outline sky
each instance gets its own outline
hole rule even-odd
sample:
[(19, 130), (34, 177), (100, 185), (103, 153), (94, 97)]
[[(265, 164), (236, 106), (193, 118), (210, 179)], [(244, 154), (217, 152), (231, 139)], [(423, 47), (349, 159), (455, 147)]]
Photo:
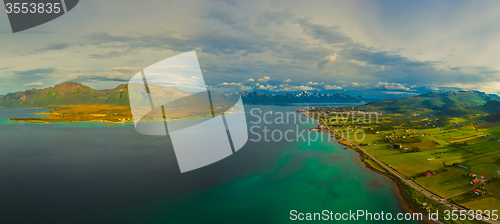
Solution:
[(345, 94), (377, 98), (386, 98), (410, 96), (432, 91), (465, 90), (476, 90), (500, 95), (500, 13), (500, 2), (496, 1), (299, 1), (244, 1), (222, 0), (187, 1), (133, 0), (107, 1), (85, 0), (65, 15), (43, 25), (17, 33), (12, 33), (4, 7), (0, 5), (0, 94), (35, 88), (43, 88), (67, 81), (79, 82), (97, 89), (112, 88), (127, 82), (140, 70), (164, 59), (190, 51), (196, 51), (206, 84), (213, 87), (229, 87), (244, 91), (256, 91), (273, 94), (306, 90), (313, 92), (340, 92)]

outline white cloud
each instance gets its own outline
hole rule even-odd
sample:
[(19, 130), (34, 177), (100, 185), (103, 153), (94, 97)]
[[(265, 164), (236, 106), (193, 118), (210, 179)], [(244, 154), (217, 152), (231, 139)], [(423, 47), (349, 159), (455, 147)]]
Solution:
[(335, 62), (336, 62), (337, 58), (337, 54), (335, 53), (336, 54), (327, 56), (321, 60), (318, 64), (318, 68), (321, 70), (322, 70), (326, 69), (329, 65)]
[(285, 92), (298, 91), (311, 91), (316, 90), (316, 88), (309, 86), (304, 85), (296, 86), (286, 84), (282, 84), (278, 86), (280, 87), (279, 91)]
[(414, 91), (414, 90), (410, 88), (405, 85), (398, 83), (379, 82), (378, 82), (375, 86), (378, 87), (382, 87), (388, 90), (401, 90), (410, 91)]
[(264, 77), (257, 80), (259, 82), (264, 83), (262, 82), (267, 82), (271, 79), (270, 78), (269, 76), (264, 76)]
[(238, 88), (238, 90), (243, 91), (248, 91), (254, 89), (250, 86), (246, 85), (243, 83), (238, 83), (234, 82), (228, 83), (229, 82), (224, 82), (217, 85), (218, 86), (222, 88), (227, 88), (229, 86), (234, 86)]
[(111, 71), (115, 71), (126, 72), (134, 73), (139, 71), (144, 68), (138, 67), (115, 67), (107, 70)]
[(248, 91), (252, 90), (252, 87), (244, 85), (242, 86), (240, 86), (239, 89), (241, 91)]
[(325, 85), (324, 88), (329, 90), (333, 89), (338, 90), (342, 89), (343, 87), (335, 85), (331, 86), (333, 85)]
[(305, 84), (306, 85), (322, 85), (325, 83), (321, 82), (323, 83), (313, 82), (311, 81)]
[(293, 81), (291, 79), (287, 79), (282, 82), (284, 83), (289, 83)]
[(368, 66), (368, 65), (366, 61), (362, 61), (351, 59), (353, 60), (350, 60), (348, 61), (359, 66), (366, 67), (364, 66)]
[(268, 85), (270, 84), (266, 85), (259, 85), (258, 89), (262, 90), (277, 91), (277, 87), (272, 85)]
[(255, 82), (255, 79), (251, 78), (250, 78), (245, 81), (247, 82)]
[(30, 83), (24, 85), (26, 86), (41, 86), (45, 85), (41, 82), (34, 82)]
[(220, 86), (240, 86), (244, 84), (242, 83), (237, 83), (233, 82), (229, 83), (228, 82), (224, 82), (217, 85)]
[(356, 82), (352, 82), (351, 85), (354, 87), (359, 87), (360, 85), (360, 84)]

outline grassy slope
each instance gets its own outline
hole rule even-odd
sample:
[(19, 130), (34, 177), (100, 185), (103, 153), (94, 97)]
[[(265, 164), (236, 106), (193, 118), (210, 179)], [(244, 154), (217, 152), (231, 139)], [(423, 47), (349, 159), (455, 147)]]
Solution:
[(443, 115), (456, 116), (461, 116), (469, 114), (481, 113), (483, 108), (476, 107), (483, 105), (488, 101), (498, 99), (498, 96), (494, 95), (488, 95), (483, 93), (472, 91), (459, 91), (457, 92), (433, 92), (420, 95), (413, 97), (402, 98), (379, 101), (373, 102), (363, 106), (357, 107), (362, 110), (375, 110), (401, 114), (421, 113), (423, 114), (435, 112), (439, 112)]

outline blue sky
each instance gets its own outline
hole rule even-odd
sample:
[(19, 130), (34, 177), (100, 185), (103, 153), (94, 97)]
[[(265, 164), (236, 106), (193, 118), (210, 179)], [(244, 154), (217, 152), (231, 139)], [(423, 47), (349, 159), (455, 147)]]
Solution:
[(196, 49), (207, 86), (236, 88), (242, 91), (257, 91), (270, 93), (293, 92), (302, 90), (341, 93), (379, 98), (410, 96), (430, 91), (468, 89), (500, 94), (500, 64), (497, 59), (500, 54), (500, 2), (492, 1), (296, 1), (135, 1), (89, 1), (82, 1), (68, 14), (41, 26), (15, 34), (11, 34), (6, 13), (0, 13), (0, 39), (2, 46), (0, 53), (0, 94), (34, 88), (42, 88), (66, 81), (76, 81), (98, 89), (111, 88), (126, 82), (141, 69), (169, 57)]

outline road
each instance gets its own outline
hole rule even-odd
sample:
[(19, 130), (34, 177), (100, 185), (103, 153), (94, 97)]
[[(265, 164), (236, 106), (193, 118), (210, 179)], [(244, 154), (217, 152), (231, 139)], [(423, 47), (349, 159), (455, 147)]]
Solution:
[(450, 196), (446, 198), (443, 199), (447, 200), (456, 196), (466, 193), (468, 191), (472, 190), (476, 188), (482, 183), (487, 181), (487, 179), (485, 180), (481, 180), (481, 182), (480, 182), (476, 185), (469, 189), (463, 192)]
[[(355, 143), (350, 140), (345, 138), (337, 133), (328, 126), (324, 121), (320, 119), (321, 124), (322, 124), (332, 133), (341, 138), (341, 140), (345, 140), (347, 141), (360, 150), (374, 161), (393, 175), (397, 177), (409, 186), (419, 191), (428, 197), (445, 206), (454, 210), (460, 211), (461, 210), (466, 210), (465, 208), (449, 203), (444, 199), (428, 191), (427, 190), (411, 181), (388, 165), (383, 162)], [(489, 223), (494, 223), (498, 224), (500, 222), (491, 220), (480, 220)], [(470, 214), (466, 213), (470, 217), (474, 217)], [(315, 118), (310, 118), (313, 119)]]

